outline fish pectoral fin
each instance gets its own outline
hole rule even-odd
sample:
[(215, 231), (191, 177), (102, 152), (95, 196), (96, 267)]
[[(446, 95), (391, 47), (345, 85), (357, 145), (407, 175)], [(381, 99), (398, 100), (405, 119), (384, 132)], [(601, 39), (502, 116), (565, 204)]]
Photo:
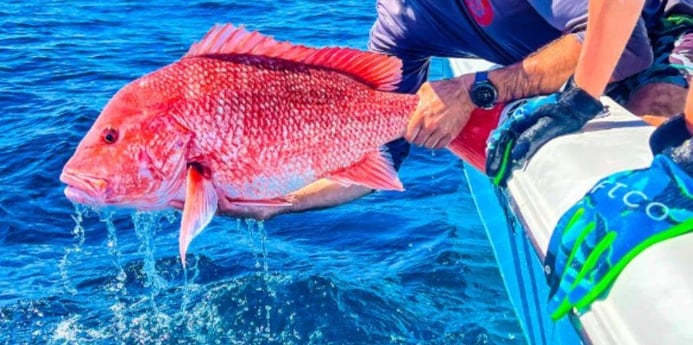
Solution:
[(187, 171), (186, 192), (179, 238), (179, 247), (182, 264), (185, 268), (186, 260), (186, 252), (193, 238), (197, 236), (210, 223), (216, 212), (218, 207), (218, 199), (216, 191), (211, 181), (203, 176), (203, 175), (196, 166), (190, 166)]
[(351, 185), (355, 184), (364, 186), (378, 190), (391, 190), (404, 191), (404, 188), (393, 165), (392, 159), (389, 153), (385, 151), (374, 151), (367, 154), (359, 161), (351, 166), (329, 174), (327, 178), (344, 185)]
[(277, 198), (260, 200), (251, 200), (235, 199), (231, 199), (227, 198), (228, 202), (236, 205), (243, 206), (249, 206), (270, 207), (274, 207), (291, 206), (293, 202), (286, 197), (281, 197)]

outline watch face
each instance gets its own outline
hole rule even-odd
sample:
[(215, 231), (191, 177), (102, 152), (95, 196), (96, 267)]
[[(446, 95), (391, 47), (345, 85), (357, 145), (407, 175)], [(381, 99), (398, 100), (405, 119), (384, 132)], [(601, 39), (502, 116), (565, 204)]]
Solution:
[(478, 103), (480, 104), (487, 105), (492, 104), (495, 100), (495, 92), (489, 87), (480, 87), (475, 90), (475, 97)]

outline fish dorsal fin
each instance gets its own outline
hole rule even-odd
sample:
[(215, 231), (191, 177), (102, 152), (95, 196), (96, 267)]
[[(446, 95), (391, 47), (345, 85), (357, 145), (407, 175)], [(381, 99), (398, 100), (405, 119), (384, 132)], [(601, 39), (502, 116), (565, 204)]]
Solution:
[(282, 59), (332, 69), (350, 75), (376, 89), (386, 91), (393, 91), (401, 79), (402, 64), (399, 59), (382, 54), (362, 51), (356, 49), (339, 47), (313, 48), (279, 41), (255, 31), (251, 32), (242, 27), (235, 27), (231, 24), (213, 26), (202, 40), (193, 44), (184, 57), (188, 57), (221, 54), (220, 55), (232, 54), (255, 55)]

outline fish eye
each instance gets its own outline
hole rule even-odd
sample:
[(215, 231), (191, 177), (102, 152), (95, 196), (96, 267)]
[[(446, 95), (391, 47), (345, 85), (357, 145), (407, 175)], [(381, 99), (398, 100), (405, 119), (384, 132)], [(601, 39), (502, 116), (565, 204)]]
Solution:
[(104, 129), (102, 136), (103, 140), (108, 144), (111, 144), (116, 142), (118, 138), (118, 131), (115, 129), (109, 127), (109, 128)]

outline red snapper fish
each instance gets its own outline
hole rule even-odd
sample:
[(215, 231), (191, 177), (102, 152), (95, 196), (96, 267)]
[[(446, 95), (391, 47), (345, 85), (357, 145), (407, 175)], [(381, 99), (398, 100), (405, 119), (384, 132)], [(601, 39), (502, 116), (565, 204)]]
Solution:
[(418, 96), (392, 92), (401, 78), (401, 61), (393, 57), (354, 49), (333, 47), (318, 49), (283, 42), (227, 24), (215, 26), (179, 60), (127, 84), (112, 97), (64, 167), (60, 179), (66, 184), (65, 195), (72, 201), (97, 207), (112, 206), (142, 210), (162, 210), (183, 203), (179, 242), (181, 259), (184, 266), (188, 244), (214, 219), (221, 197), (238, 204), (280, 206), (289, 204), (288, 194), (321, 178), (327, 178), (346, 185), (357, 184), (377, 190), (404, 190), (387, 152), (382, 149), (383, 145), (402, 136), (409, 118), (418, 103)]

